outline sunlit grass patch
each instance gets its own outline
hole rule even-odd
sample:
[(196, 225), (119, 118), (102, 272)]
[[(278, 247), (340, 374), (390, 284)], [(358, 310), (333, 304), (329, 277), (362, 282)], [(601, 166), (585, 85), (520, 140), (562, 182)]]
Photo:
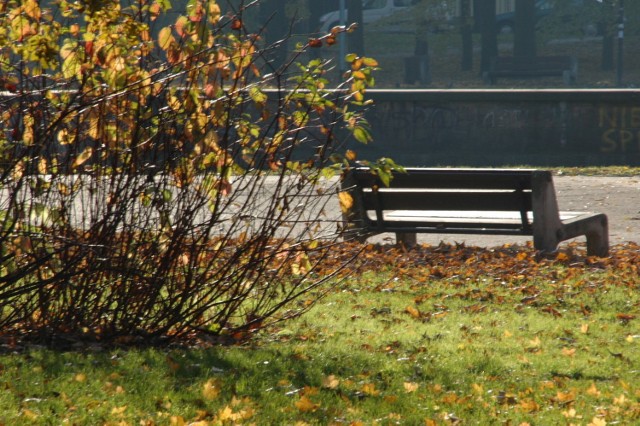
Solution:
[(548, 424), (632, 424), (640, 419), (640, 305), (637, 246), (615, 246), (609, 259), (584, 258), (573, 247), (545, 258), (522, 246), (485, 249), (460, 246), (421, 247), (411, 251), (388, 247), (369, 247), (361, 255), (362, 273), (351, 276), (301, 318), (269, 328), (247, 342), (232, 346), (206, 346), (186, 348), (114, 349), (91, 346), (80, 352), (57, 352), (33, 347), (0, 356), (0, 386), (0, 421), (6, 424), (60, 423), (81, 424), (287, 424), (479, 424), (513, 423)]

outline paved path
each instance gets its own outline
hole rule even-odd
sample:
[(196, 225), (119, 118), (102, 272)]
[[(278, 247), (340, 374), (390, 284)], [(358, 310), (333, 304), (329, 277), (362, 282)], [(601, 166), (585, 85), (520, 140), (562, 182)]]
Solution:
[[(609, 221), (610, 244), (615, 245), (630, 241), (640, 242), (640, 176), (632, 177), (597, 177), (575, 176), (553, 176), (560, 210), (575, 211), (586, 211), (607, 214)], [(443, 241), (450, 244), (456, 242), (476, 246), (487, 247), (500, 246), (506, 243), (522, 244), (527, 241), (531, 241), (531, 237), (493, 236), (436, 234), (419, 234), (417, 242), (436, 245)], [(391, 242), (395, 240), (393, 234), (384, 234), (370, 239), (376, 242)], [(576, 241), (586, 241), (583, 236)]]

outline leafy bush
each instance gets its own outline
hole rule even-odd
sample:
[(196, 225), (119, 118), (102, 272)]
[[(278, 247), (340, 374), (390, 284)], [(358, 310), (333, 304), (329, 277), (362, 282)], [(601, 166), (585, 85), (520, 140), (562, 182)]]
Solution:
[(354, 158), (352, 151), (342, 157), (344, 134), (366, 143), (370, 138), (360, 112), (376, 61), (350, 55), (351, 69), (338, 91), (327, 91), (326, 62), (316, 59), (305, 65), (298, 64), (306, 49), (335, 39), (335, 33), (299, 45), (284, 65), (274, 68), (260, 34), (248, 32), (243, 23), (246, 4), (223, 14), (216, 0), (190, 0), (184, 14), (152, 36), (151, 25), (171, 7), (166, 0), (139, 1), (123, 7), (118, 0), (79, 2), (58, 1), (50, 7), (40, 7), (38, 0), (10, 0), (0, 5), (0, 83), (3, 87), (0, 141), (0, 327), (7, 332), (22, 332), (52, 344), (78, 338), (122, 343), (182, 338), (197, 330), (238, 339), (268, 323), (299, 315), (308, 305), (291, 303), (322, 284), (345, 264), (319, 275), (317, 270), (340, 236), (335, 227), (341, 213), (327, 210), (327, 201), (335, 195), (336, 179), (328, 179)]

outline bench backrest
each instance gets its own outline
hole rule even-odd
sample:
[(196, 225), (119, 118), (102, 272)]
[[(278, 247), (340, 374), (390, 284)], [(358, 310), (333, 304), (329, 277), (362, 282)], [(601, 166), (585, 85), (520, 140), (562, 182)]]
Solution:
[[(351, 194), (354, 199), (354, 216), (359, 216), (361, 220), (368, 221), (366, 212), (375, 212), (376, 223), (366, 224), (371, 227), (381, 226), (383, 222), (383, 212), (392, 210), (447, 211), (495, 211), (516, 212), (520, 214), (522, 232), (531, 233), (530, 214), (534, 208), (534, 191), (538, 198), (542, 199), (540, 216), (550, 210), (557, 211), (551, 173), (547, 171), (526, 169), (445, 169), (407, 168), (405, 173), (395, 172), (388, 188), (367, 168), (350, 170), (343, 185), (351, 185)], [(551, 187), (551, 195), (547, 189), (547, 182)]]

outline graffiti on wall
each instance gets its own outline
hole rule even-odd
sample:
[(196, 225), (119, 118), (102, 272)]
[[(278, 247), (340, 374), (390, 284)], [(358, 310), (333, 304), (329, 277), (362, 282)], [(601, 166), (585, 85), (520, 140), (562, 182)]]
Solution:
[(601, 141), (601, 151), (604, 153), (623, 153), (636, 152), (640, 151), (640, 107), (600, 105), (598, 112), (599, 116), (598, 125), (602, 132)]
[[(511, 93), (488, 94), (486, 98), (475, 95), (466, 100), (457, 95), (448, 100), (446, 94), (438, 93), (430, 100), (431, 93), (425, 93), (424, 101), (414, 93), (409, 96), (376, 100), (375, 106), (367, 113), (375, 141), (365, 148), (372, 157), (389, 156), (407, 165), (462, 165), (493, 166), (507, 164), (553, 165), (571, 165), (640, 164), (640, 109), (631, 98), (620, 100), (620, 96), (602, 99), (603, 93), (594, 92), (592, 100), (589, 93), (579, 93), (573, 98), (564, 93), (536, 94), (533, 100), (515, 98)], [(509, 98), (502, 101), (498, 100), (501, 95)]]

